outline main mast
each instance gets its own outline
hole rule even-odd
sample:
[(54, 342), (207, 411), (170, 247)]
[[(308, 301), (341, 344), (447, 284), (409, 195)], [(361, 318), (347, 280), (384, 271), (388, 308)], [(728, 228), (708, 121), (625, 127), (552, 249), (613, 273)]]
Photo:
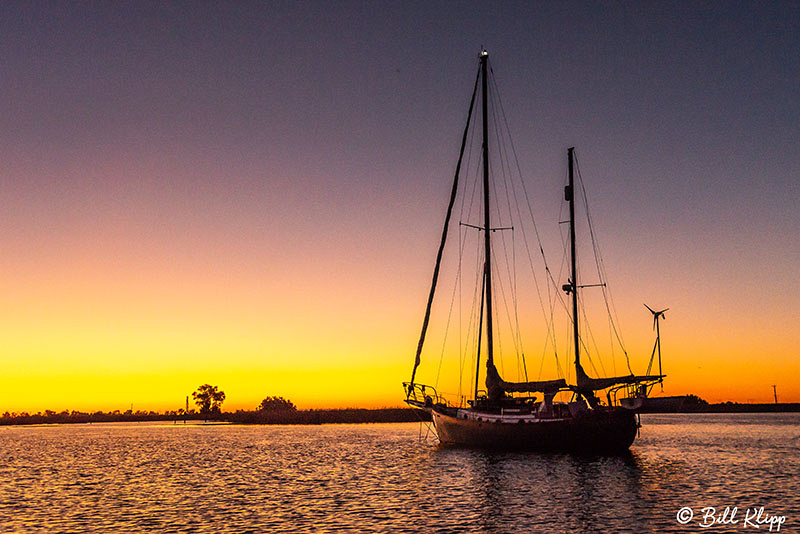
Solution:
[(566, 199), (569, 203), (570, 223), (571, 276), (570, 284), (568, 286), (572, 293), (573, 328), (576, 378), (581, 374), (578, 311), (578, 294), (576, 248), (575, 214), (574, 197), (574, 147), (568, 148), (568, 168), (569, 180), (568, 185), (565, 189), (565, 195)]
[(483, 189), (484, 211), (485, 255), (485, 268), (484, 272), (485, 282), (486, 335), (487, 343), (487, 369), (489, 373), (494, 366), (493, 359), (493, 341), (492, 292), (491, 259), (491, 238), (489, 177), (488, 122), (488, 53), (484, 50), (480, 55), (482, 83), (482, 125), (483, 147)]

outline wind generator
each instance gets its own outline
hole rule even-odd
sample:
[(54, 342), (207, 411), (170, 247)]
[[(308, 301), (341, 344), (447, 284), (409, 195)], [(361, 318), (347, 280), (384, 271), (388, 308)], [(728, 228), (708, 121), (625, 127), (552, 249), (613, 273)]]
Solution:
[[(669, 310), (668, 308), (658, 311), (656, 311), (645, 304), (643, 305), (653, 314), (654, 320), (653, 327), (656, 332), (656, 338), (649, 364), (647, 370), (647, 374), (649, 374), (651, 370), (656, 352), (657, 349), (658, 353), (659, 370), (657, 374), (662, 375), (661, 347), (660, 342), (660, 338), (659, 319), (663, 317), (665, 320), (665, 312)], [(663, 379), (660, 381), (662, 393), (663, 391)]]

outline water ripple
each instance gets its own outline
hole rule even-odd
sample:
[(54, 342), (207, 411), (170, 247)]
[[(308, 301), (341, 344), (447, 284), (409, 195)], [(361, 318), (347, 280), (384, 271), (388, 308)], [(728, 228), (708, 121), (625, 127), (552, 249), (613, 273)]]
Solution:
[[(765, 506), (769, 512), (788, 516), (782, 531), (795, 532), (800, 516), (798, 473), (800, 469), (800, 416), (782, 415), (643, 416), (645, 426), (630, 455), (619, 457), (577, 457), (569, 455), (489, 452), (439, 448), (418, 440), (417, 424), (290, 426), (204, 426), (160, 424), (103, 424), (0, 428), (0, 531), (39, 532), (465, 532), (685, 532), (693, 529), (677, 524), (675, 512), (683, 506)], [(724, 524), (706, 531), (726, 532)]]

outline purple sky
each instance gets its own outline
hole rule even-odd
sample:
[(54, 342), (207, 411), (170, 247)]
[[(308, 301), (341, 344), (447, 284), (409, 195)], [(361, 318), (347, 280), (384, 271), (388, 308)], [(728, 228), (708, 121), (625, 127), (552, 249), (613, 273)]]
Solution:
[[(244, 196), (290, 190), (304, 197), (310, 189), (326, 189), (325, 200), (407, 198), (408, 189), (428, 194), (448, 186), (430, 180), (430, 174), (454, 159), (476, 54), (482, 44), (489, 49), (507, 107), (514, 110), (513, 130), (526, 162), (549, 171), (568, 144), (613, 176), (613, 196), (624, 192), (637, 219), (650, 212), (666, 223), (685, 221), (686, 212), (709, 212), (699, 223), (733, 223), (736, 218), (756, 218), (767, 234), (798, 223), (793, 208), (797, 193), (800, 56), (797, 49), (800, 9), (796, 3), (590, 3), (584, 2), (458, 3), (167, 3), (5, 2), (1, 12), (2, 151), (5, 165), (59, 165), (109, 157), (194, 167), (182, 187), (214, 189), (218, 172), (229, 172), (229, 186)], [(266, 169), (284, 177), (267, 184), (257, 178)], [(3, 181), (16, 182), (12, 167)], [(656, 196), (660, 206), (645, 201)]]

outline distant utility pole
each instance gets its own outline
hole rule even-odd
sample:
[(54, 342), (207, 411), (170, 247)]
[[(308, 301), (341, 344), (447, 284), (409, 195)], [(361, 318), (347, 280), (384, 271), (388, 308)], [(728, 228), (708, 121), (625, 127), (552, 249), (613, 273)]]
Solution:
[(773, 389), (774, 397), (775, 404), (778, 404), (778, 402), (776, 390), (776, 385), (772, 385)]

